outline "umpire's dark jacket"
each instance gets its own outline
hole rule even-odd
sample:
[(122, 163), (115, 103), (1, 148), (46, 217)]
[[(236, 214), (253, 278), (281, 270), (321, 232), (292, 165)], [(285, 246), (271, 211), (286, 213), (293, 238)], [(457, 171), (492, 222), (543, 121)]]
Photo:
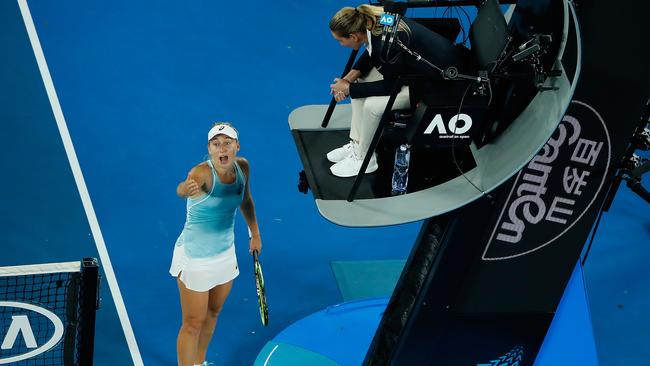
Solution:
[[(434, 77), (440, 76), (439, 72), (420, 61), (405, 51), (394, 42), (393, 43), (387, 58), (395, 63), (386, 63), (380, 59), (381, 47), (381, 36), (372, 35), (370, 40), (372, 49), (372, 56), (365, 50), (352, 68), (359, 70), (364, 76), (374, 66), (383, 76), (384, 80), (372, 82), (354, 83), (350, 85), (350, 98), (362, 98), (372, 96), (389, 95), (392, 87), (399, 75), (412, 74), (422, 74)], [(398, 30), (397, 35), (404, 45), (438, 67), (444, 69), (449, 66), (460, 66), (461, 59), (459, 49), (448, 39), (407, 18), (402, 18), (412, 31), (409, 36), (405, 30)]]

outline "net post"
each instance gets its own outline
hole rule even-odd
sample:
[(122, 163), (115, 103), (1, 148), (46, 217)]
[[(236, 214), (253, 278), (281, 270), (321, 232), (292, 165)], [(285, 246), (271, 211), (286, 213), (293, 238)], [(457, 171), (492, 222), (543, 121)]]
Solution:
[(92, 365), (93, 363), (95, 328), (95, 319), (96, 311), (99, 307), (99, 284), (100, 280), (99, 271), (99, 266), (96, 258), (87, 257), (82, 259), (81, 278), (80, 315), (83, 322), (80, 329), (79, 356), (79, 361), (81, 365)]

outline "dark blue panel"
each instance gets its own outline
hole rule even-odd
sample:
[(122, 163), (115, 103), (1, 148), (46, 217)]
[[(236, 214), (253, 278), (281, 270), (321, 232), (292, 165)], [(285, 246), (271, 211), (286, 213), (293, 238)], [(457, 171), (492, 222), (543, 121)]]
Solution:
[[(388, 298), (353, 301), (330, 307), (307, 317), (289, 326), (273, 339), (273, 344), (290, 344), (325, 356), (344, 366), (361, 365), (373, 335), (388, 301)], [(594, 366), (598, 364), (587, 299), (580, 265), (577, 265), (571, 277), (537, 358), (534, 366), (577, 365)], [(258, 357), (258, 362), (268, 359), (270, 365), (280, 366), (290, 364), (283, 357), (274, 358), (267, 346)], [(494, 361), (485, 360), (481, 365), (490, 366)], [(493, 359), (504, 356), (496, 351)]]
[(596, 351), (596, 347), (581, 265), (577, 264), (573, 272), (541, 348), (536, 359), (535, 366), (570, 365), (597, 366), (599, 364)]

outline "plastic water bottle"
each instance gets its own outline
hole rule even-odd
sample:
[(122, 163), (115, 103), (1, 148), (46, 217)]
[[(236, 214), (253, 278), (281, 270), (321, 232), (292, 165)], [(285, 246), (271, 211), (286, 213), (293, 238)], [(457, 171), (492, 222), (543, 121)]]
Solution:
[(394, 168), (392, 179), (392, 195), (398, 195), (405, 194), (407, 190), (408, 178), (408, 173), (410, 158), (410, 147), (406, 144), (401, 144), (396, 150)]

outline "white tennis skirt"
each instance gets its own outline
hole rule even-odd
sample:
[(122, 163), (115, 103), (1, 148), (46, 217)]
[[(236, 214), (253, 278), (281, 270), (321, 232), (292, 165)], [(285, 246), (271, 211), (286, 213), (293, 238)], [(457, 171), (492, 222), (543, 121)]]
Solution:
[(191, 258), (186, 255), (183, 246), (175, 246), (171, 266), (169, 271), (172, 276), (180, 278), (186, 288), (194, 291), (201, 292), (208, 291), (218, 285), (226, 283), (237, 277), (239, 273), (235, 249), (233, 244), (229, 249), (212, 257), (202, 258)]

